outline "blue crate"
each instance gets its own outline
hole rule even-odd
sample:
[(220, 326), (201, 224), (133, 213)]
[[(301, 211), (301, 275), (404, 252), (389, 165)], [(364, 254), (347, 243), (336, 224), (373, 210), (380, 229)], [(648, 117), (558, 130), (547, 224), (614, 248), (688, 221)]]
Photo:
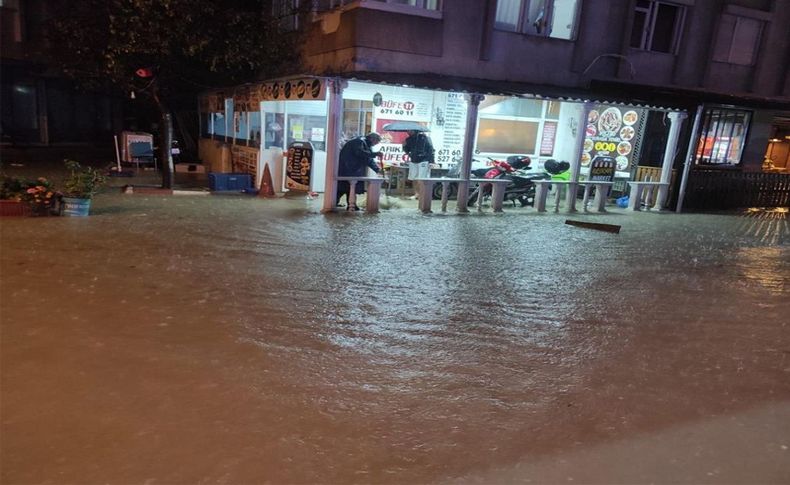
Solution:
[(251, 175), (242, 173), (209, 173), (208, 177), (209, 183), (209, 187), (211, 191), (235, 191), (240, 192), (252, 187), (252, 179)]

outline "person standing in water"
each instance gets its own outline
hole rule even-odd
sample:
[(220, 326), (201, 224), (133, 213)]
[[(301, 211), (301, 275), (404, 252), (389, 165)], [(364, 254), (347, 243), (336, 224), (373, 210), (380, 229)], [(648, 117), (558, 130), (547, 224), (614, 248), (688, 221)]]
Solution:
[(409, 130), (408, 136), (403, 145), (403, 150), (409, 158), (409, 169), (407, 179), (412, 181), (415, 192), (414, 198), (418, 198), (421, 183), (415, 179), (430, 177), (430, 164), (434, 162), (434, 155), (435, 151), (432, 143), (430, 139), (425, 133), (415, 130)]

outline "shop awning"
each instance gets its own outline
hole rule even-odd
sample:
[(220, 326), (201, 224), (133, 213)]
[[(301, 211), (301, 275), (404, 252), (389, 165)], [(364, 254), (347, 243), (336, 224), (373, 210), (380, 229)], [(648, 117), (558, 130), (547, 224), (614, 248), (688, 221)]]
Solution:
[(592, 92), (600, 93), (604, 96), (624, 96), (637, 102), (662, 105), (667, 104), (690, 107), (701, 104), (707, 104), (728, 105), (736, 107), (782, 111), (790, 111), (790, 98), (760, 97), (748, 93), (734, 94), (717, 92), (700, 88), (682, 88), (641, 84), (622, 81), (592, 80), (589, 87)]
[(353, 73), (340, 74), (336, 76), (362, 82), (366, 82), (395, 85), (434, 90), (484, 94), (506, 96), (541, 98), (575, 102), (590, 102), (602, 104), (612, 104), (637, 107), (655, 110), (676, 111), (688, 109), (688, 106), (667, 102), (658, 103), (626, 96), (611, 94), (603, 95), (594, 91), (578, 88), (509, 81), (494, 80), (449, 76), (427, 73), (394, 73), (372, 72), (357, 72)]

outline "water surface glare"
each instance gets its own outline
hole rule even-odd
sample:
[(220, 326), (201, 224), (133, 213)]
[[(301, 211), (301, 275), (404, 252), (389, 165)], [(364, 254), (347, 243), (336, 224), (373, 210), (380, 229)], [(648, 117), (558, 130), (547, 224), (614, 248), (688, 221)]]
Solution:
[(564, 225), (565, 215), (524, 213), (423, 216), (405, 208), (381, 213), (320, 215), (318, 202), (227, 197), (172, 197), (103, 195), (89, 218), (7, 218), (0, 221), (2, 483), (348, 483), (677, 482), (681, 483), (790, 482), (790, 233), (787, 213), (759, 211), (737, 215), (637, 214), (578, 215), (577, 219), (623, 225), (619, 235)]

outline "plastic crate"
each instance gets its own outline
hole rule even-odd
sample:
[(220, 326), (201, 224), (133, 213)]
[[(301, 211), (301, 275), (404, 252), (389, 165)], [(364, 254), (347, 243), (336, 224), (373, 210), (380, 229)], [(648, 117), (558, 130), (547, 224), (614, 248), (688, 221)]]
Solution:
[(235, 191), (240, 192), (252, 187), (252, 178), (250, 174), (236, 173), (209, 173), (208, 177), (209, 183), (209, 187), (211, 191)]

